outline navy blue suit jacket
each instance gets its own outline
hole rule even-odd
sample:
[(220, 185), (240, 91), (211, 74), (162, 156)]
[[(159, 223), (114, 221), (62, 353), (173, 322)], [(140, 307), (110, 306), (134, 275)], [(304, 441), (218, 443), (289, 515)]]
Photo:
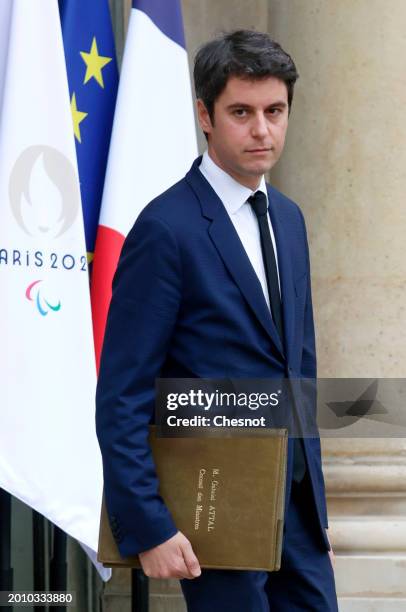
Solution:
[[(224, 206), (199, 170), (199, 157), (184, 178), (154, 200), (142, 211), (125, 241), (113, 283), (113, 294), (108, 317), (97, 390), (96, 425), (103, 461), (106, 504), (113, 532), (121, 554), (127, 556), (152, 548), (174, 535), (177, 530), (172, 518), (158, 493), (158, 483), (147, 439), (149, 422), (153, 419), (155, 379), (161, 376), (213, 378), (316, 378), (316, 362), (308, 248), (304, 218), (297, 205), (272, 187), (268, 186), (269, 208), (277, 246), (282, 297), (285, 339), (285, 352), (282, 347), (259, 281)], [(304, 440), (306, 455), (316, 506), (322, 540), (328, 548), (325, 532), (327, 517), (319, 438)], [(292, 472), (292, 446), (290, 442), (288, 456), (288, 487)]]

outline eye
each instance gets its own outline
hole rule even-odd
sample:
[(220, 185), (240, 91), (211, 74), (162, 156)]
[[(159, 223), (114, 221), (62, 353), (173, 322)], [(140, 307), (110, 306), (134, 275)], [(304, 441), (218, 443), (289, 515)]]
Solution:
[(273, 116), (277, 116), (282, 113), (282, 109), (277, 107), (272, 108), (268, 109), (268, 113)]
[(233, 111), (234, 116), (241, 118), (245, 117), (247, 114), (247, 110), (243, 108), (238, 108)]

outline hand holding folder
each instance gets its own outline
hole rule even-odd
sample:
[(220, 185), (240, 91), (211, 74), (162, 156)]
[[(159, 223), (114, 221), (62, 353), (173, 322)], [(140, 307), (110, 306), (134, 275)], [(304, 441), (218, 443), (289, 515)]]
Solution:
[[(157, 438), (152, 431), (150, 441), (160, 485), (160, 492), (178, 528), (188, 538), (202, 568), (259, 570), (274, 571), (280, 568), (283, 528), (287, 448), (287, 430), (257, 429), (243, 430), (231, 429), (220, 429), (198, 438)], [(99, 542), (98, 560), (108, 567), (141, 567), (138, 556), (122, 558), (112, 535), (105, 506), (103, 501)]]

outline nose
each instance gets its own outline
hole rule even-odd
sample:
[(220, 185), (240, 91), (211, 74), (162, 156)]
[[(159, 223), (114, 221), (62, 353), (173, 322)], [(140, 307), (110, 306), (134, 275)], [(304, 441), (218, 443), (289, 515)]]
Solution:
[(263, 112), (259, 112), (254, 115), (251, 131), (252, 131), (252, 136), (258, 139), (264, 139), (268, 134), (268, 126), (266, 117)]

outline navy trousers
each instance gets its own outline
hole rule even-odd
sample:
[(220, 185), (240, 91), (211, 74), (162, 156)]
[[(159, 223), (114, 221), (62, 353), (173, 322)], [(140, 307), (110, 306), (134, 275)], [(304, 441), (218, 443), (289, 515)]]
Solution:
[(321, 537), (316, 517), (316, 512), (307, 473), (301, 484), (293, 482), (285, 522), (281, 568), (278, 572), (211, 570), (203, 570), (200, 577), (192, 580), (181, 580), (181, 587), (186, 600), (188, 612), (338, 612), (334, 575), (329, 556)]

